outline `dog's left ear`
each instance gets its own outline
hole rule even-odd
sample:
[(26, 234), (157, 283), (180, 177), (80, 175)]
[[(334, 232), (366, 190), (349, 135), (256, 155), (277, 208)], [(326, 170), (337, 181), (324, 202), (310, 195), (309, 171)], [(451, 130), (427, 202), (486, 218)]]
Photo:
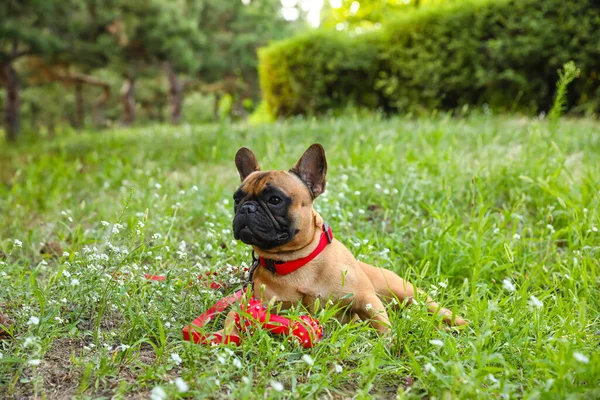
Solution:
[(326, 181), (327, 163), (323, 146), (319, 144), (312, 144), (305, 152), (295, 165), (290, 171), (294, 173), (301, 178), (308, 187), (311, 193), (313, 200), (325, 191)]

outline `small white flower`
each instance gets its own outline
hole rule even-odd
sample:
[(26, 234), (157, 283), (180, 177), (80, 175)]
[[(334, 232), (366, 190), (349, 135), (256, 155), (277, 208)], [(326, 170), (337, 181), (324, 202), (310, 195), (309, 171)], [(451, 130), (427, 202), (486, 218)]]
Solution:
[(234, 366), (238, 368), (242, 368), (242, 364), (240, 360), (238, 358), (234, 358), (233, 363)]
[(27, 337), (24, 342), (23, 345), (24, 348), (26, 348), (35, 343), (35, 338), (33, 337)]
[(182, 363), (183, 360), (182, 359), (177, 353), (172, 353), (171, 356), (172, 360), (178, 365)]
[(340, 365), (336, 363), (334, 366), (334, 369), (336, 373), (342, 373), (343, 371), (343, 367)]
[(496, 234), (500, 232), (500, 229), (496, 227), (493, 231), (494, 234)]
[(529, 302), (530, 307), (534, 308), (539, 309), (543, 307), (543, 302), (541, 301), (536, 297), (532, 295), (530, 298), (528, 304)]
[(516, 232), (513, 236), (513, 239), (518, 240), (522, 237), (517, 233)]
[(306, 354), (305, 353), (302, 357), (302, 359), (304, 362), (310, 366), (312, 366), (314, 365), (314, 361), (310, 355)]
[(68, 278), (69, 276), (70, 278), (71, 274), (68, 270), (64, 269), (66, 270), (63, 270), (63, 275)]
[(158, 183), (155, 183), (154, 187), (157, 189), (161, 189), (162, 186)]
[(167, 395), (165, 391), (159, 386), (158, 386), (151, 390), (151, 400), (163, 400), (167, 399)]
[(435, 340), (430, 340), (429, 343), (436, 346), (441, 347), (445, 346), (443, 341), (438, 339), (433, 339)]
[(179, 377), (175, 379), (175, 385), (176, 385), (178, 390), (180, 393), (187, 392), (189, 389), (189, 385), (180, 377)]
[(271, 381), (271, 383), (270, 384), (273, 389), (278, 392), (282, 392), (284, 389), (284, 385), (279, 382), (275, 381)]
[(553, 225), (549, 224), (547, 224), (547, 229), (552, 233), (556, 232), (555, 231), (555, 227), (554, 229)]
[(20, 240), (16, 239), (14, 239), (14, 246), (17, 247), (21, 248), (22, 246), (22, 242)]
[(145, 225), (143, 221), (138, 221), (138, 225), (140, 228), (144, 228), (145, 226)]
[(438, 285), (443, 288), (447, 288), (447, 283), (445, 282), (439, 282)]
[(159, 233), (156, 233), (152, 235), (152, 238), (153, 240), (157, 240), (161, 238), (163, 236)]
[(382, 189), (381, 188), (381, 185), (378, 183), (377, 183), (373, 186), (378, 190)]
[(598, 228), (594, 226), (591, 228), (593, 232), (598, 232)]
[(507, 278), (506, 277), (503, 281), (503, 288), (508, 291), (510, 292), (514, 292), (516, 289), (513, 283)]
[(28, 322), (27, 321), (27, 325), (38, 325), (40, 320), (39, 319), (39, 318), (35, 316), (31, 316)]
[(30, 359), (32, 360), (28, 360), (28, 364), (34, 366), (39, 366), (41, 362), (41, 360), (39, 359)]
[(122, 225), (118, 223), (114, 224), (112, 228), (112, 232), (113, 234), (117, 234), (119, 233), (122, 228), (123, 230), (123, 225)]
[(573, 355), (576, 360), (582, 363), (587, 364), (589, 363), (589, 357), (579, 352), (574, 352)]
[(125, 351), (131, 347), (130, 345), (122, 344), (120, 346), (121, 351)]
[(103, 220), (102, 222), (101, 220), (101, 224), (106, 227), (107, 226), (111, 224), (107, 221)]
[(78, 279), (74, 278), (71, 281), (71, 285), (74, 286), (76, 286), (80, 284), (80, 281)]
[(436, 368), (430, 363), (426, 363), (424, 366), (425, 373), (426, 372), (436, 372)]
[(487, 377), (489, 381), (490, 380), (493, 383), (497, 383), (499, 382), (498, 379), (497, 380), (493, 374), (489, 374)]
[(192, 191), (197, 192), (199, 190), (197, 186), (195, 185), (192, 187)]
[(371, 303), (367, 303), (365, 307), (366, 311), (370, 311), (374, 308), (373, 307)]

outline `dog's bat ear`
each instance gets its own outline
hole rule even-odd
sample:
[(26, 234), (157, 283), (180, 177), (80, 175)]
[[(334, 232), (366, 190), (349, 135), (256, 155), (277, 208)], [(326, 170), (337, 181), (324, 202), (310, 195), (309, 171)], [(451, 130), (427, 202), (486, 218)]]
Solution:
[(300, 177), (308, 187), (314, 199), (325, 191), (326, 181), (327, 163), (323, 146), (319, 144), (312, 144), (305, 152), (295, 165), (290, 171)]
[(244, 181), (248, 175), (249, 175), (253, 172), (260, 170), (256, 157), (253, 152), (249, 149), (245, 147), (241, 147), (237, 152), (235, 158), (235, 163), (240, 176), (241, 181)]

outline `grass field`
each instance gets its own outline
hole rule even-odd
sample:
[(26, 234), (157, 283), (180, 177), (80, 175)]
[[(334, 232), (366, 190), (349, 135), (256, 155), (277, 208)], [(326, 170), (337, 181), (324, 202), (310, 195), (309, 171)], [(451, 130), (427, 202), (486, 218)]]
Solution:
[[(231, 125), (156, 127), (83, 134), (39, 145), (0, 149), (0, 305), (3, 315), (15, 322), (0, 341), (0, 397), (92, 398), (129, 397), (292, 398), (582, 398), (600, 398), (600, 123), (587, 120), (564, 120), (554, 127), (544, 121), (481, 116), (460, 120), (441, 116), (418, 120), (361, 115), (319, 120), (298, 120), (256, 127)], [(361, 259), (398, 272), (471, 321), (469, 327), (461, 332), (440, 330), (422, 305), (391, 312), (394, 336), (386, 342), (364, 323), (340, 326), (326, 309), (320, 317), (326, 328), (325, 340), (311, 350), (303, 350), (281, 338), (260, 331), (246, 338), (240, 348), (198, 346), (182, 341), (181, 328), (224, 294), (190, 283), (202, 272), (250, 262), (250, 251), (232, 236), (233, 193), (239, 180), (232, 159), (238, 147), (244, 145), (254, 149), (264, 169), (289, 168), (309, 144), (319, 141), (325, 146), (329, 163), (328, 190), (315, 205), (342, 241)], [(167, 282), (147, 283), (143, 273), (168, 274)]]

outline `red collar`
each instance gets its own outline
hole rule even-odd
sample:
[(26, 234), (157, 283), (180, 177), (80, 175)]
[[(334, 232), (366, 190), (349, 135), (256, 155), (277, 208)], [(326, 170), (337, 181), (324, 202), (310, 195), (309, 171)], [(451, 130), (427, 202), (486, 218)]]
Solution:
[(324, 222), (323, 229), (319, 243), (315, 250), (311, 252), (308, 256), (295, 260), (281, 263), (275, 262), (271, 260), (267, 260), (262, 257), (259, 257), (259, 262), (263, 267), (267, 267), (267, 263), (271, 264), (278, 275), (285, 275), (293, 272), (305, 265), (318, 256), (333, 239), (333, 233), (331, 227)]

